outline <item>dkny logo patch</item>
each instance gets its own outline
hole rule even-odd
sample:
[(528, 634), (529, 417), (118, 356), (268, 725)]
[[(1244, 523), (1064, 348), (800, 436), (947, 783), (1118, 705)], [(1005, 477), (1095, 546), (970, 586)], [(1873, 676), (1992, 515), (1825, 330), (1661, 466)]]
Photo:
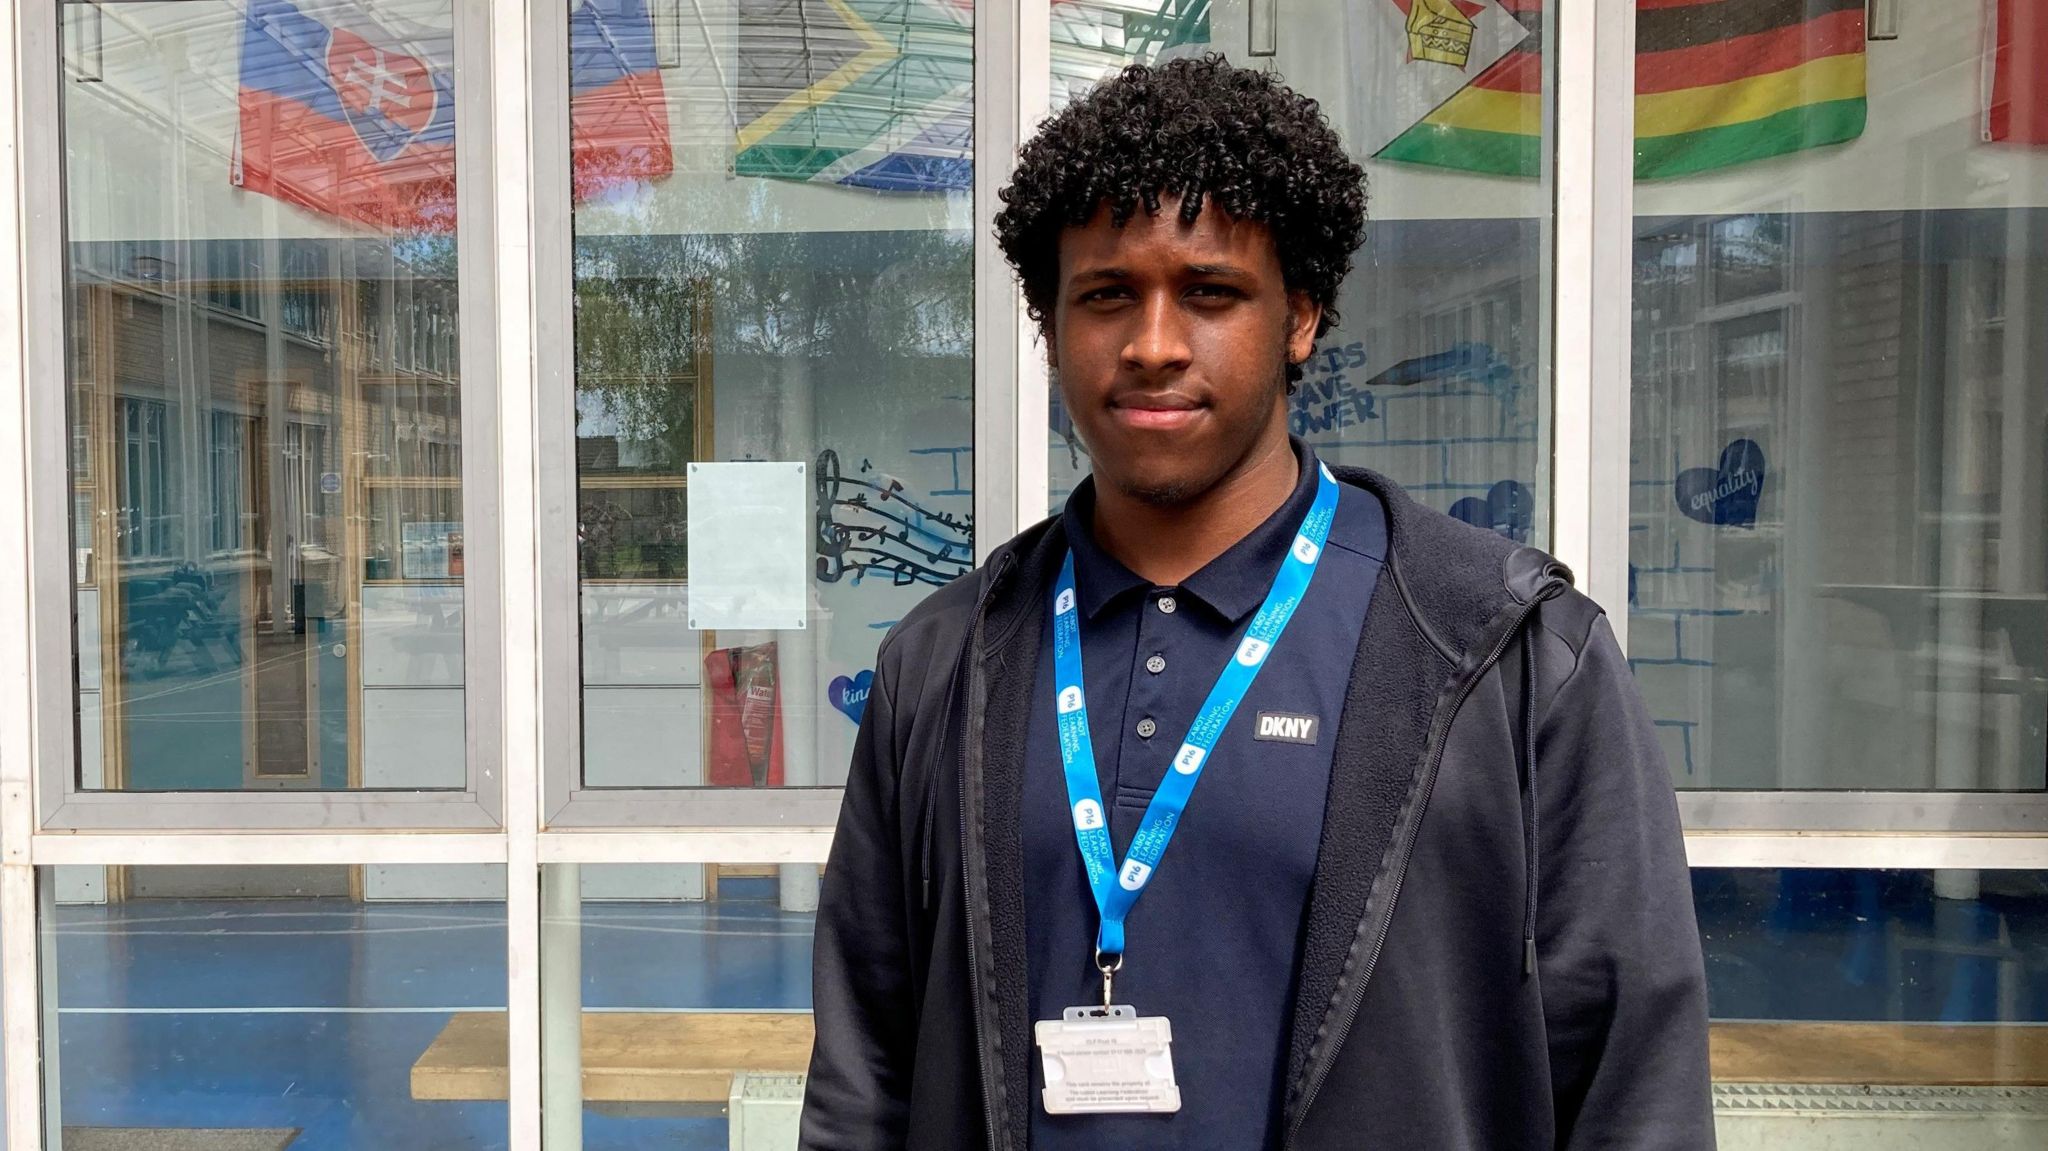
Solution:
[(1317, 716), (1274, 712), (1259, 712), (1254, 737), (1258, 741), (1285, 742), (1313, 746), (1318, 740), (1320, 722)]

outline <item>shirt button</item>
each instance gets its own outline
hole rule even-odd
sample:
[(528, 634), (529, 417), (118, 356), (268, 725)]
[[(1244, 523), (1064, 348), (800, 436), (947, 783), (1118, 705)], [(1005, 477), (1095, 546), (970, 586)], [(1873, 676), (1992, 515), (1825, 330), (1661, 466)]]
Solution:
[(1174, 597), (1169, 596), (1161, 596), (1157, 602), (1159, 610), (1165, 614), (1173, 614), (1177, 609), (1177, 603)]
[(1136, 728), (1138, 734), (1141, 738), (1148, 739), (1152, 738), (1158, 729), (1155, 721), (1149, 717), (1140, 720)]
[(1166, 661), (1162, 655), (1155, 654), (1147, 660), (1145, 666), (1148, 672), (1156, 675), (1162, 673), (1166, 666)]

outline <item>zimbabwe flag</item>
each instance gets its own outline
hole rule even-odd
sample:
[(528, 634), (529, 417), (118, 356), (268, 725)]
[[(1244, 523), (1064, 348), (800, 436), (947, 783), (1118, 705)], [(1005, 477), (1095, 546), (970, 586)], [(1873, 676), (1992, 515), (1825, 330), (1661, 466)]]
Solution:
[(1501, 6), (1528, 31), (1508, 52), (1378, 152), (1375, 158), (1503, 175), (1538, 176), (1540, 168), (1542, 139), (1542, 17), (1540, 0), (1499, 0)]
[(1636, 172), (1638, 179), (1677, 176), (1855, 139), (1865, 127), (1865, 0), (1638, 0), (1636, 111)]
[[(1637, 0), (1636, 177), (1644, 179), (1680, 176), (1854, 139), (1862, 133), (1865, 117), (1864, 0)], [(1503, 175), (1535, 177), (1541, 168), (1541, 0), (1502, 0), (1532, 32), (1519, 46), (1377, 154), (1377, 158)]]

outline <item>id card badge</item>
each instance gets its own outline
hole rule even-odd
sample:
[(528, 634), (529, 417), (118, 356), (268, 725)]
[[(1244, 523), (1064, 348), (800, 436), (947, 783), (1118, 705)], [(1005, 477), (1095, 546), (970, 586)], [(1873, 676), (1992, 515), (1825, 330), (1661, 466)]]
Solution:
[(1035, 1028), (1044, 1074), (1043, 1104), (1048, 1114), (1174, 1113), (1180, 1109), (1181, 1101), (1172, 1066), (1170, 1022), (1164, 1017), (1140, 1017), (1130, 1005), (1067, 1008), (1060, 1020), (1040, 1021)]

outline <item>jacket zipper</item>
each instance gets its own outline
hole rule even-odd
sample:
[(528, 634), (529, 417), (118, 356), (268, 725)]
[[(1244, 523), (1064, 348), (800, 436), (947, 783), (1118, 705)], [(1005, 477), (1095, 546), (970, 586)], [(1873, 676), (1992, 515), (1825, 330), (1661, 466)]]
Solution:
[[(1355, 991), (1351, 994), (1328, 1046), (1328, 1053), (1306, 1089), (1287, 1134), (1285, 1147), (1293, 1147), (1303, 1123), (1328, 1074), (1336, 1054), (1347, 1038), (1362, 1005), (1364, 988), (1370, 981), (1388, 932), (1382, 929), (1365, 959)], [(1528, 618), (1549, 595), (1539, 592), (1518, 614), (1497, 640), (1488, 655), (1462, 685), (1441, 734), (1432, 749), (1424, 783), (1432, 789), (1448, 739), (1451, 724), (1473, 690), (1500, 659), (1507, 645), (1523, 628)], [(1388, 903), (1390, 909), (1397, 904), (1416, 838), (1412, 833), (1393, 874)], [(1419, 799), (1425, 808), (1430, 795), (1426, 791)]]
[[(967, 728), (961, 740), (957, 775), (964, 899), (971, 899), (969, 824), (967, 816), (967, 785), (969, 748), (979, 745), (980, 735), (973, 680), (979, 669), (977, 650), (987, 601), (1009, 566), (1010, 556), (1006, 554), (977, 603), (968, 630), (958, 671), (967, 694)], [(987, 1147), (992, 1151), (999, 1151), (998, 1130), (994, 1108), (979, 965), (974, 908), (968, 907), (964, 916), (968, 946), (968, 971), (977, 1057), (979, 1065)]]

